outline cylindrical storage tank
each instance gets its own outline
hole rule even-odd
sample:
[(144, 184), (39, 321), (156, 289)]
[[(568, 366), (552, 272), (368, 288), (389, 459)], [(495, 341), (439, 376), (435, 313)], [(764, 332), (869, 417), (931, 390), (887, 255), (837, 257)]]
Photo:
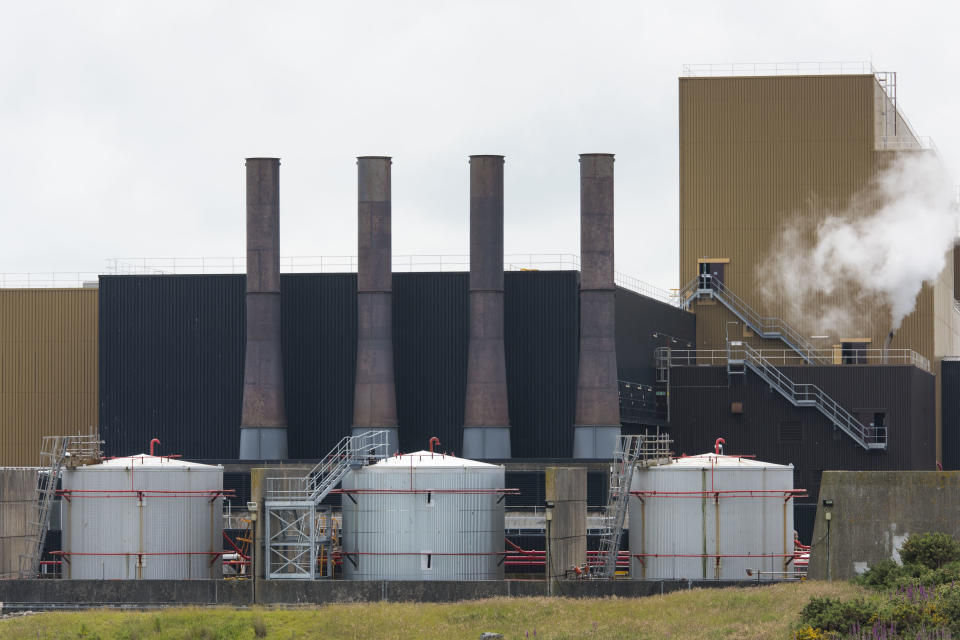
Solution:
[(342, 526), (343, 571), (345, 578), (356, 580), (500, 580), (504, 578), (503, 560), (504, 544), (504, 467), (426, 451), (395, 456), (350, 472), (343, 481)]
[(792, 572), (793, 537), (793, 467), (763, 462), (741, 457), (705, 454), (675, 459), (671, 464), (636, 469), (633, 476), (629, 506), (629, 544), (631, 556), (631, 577), (635, 579), (720, 579), (729, 580), (758, 579), (780, 579), (784, 572)]
[(223, 468), (141, 454), (135, 456), (112, 459), (99, 464), (64, 469), (62, 479), (63, 496), (63, 576), (70, 579), (212, 579), (221, 577)]

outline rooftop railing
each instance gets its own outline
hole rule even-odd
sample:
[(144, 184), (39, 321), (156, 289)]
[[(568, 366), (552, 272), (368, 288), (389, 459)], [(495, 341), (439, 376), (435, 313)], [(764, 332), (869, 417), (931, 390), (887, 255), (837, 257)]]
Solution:
[[(930, 361), (919, 353), (909, 349), (876, 349), (852, 349), (848, 350), (818, 349), (810, 351), (813, 361), (822, 366), (865, 366), (888, 365), (911, 365), (932, 373)], [(669, 366), (726, 366), (728, 362), (728, 351), (724, 349), (703, 349), (691, 350), (661, 349), (657, 356), (666, 359)], [(790, 366), (805, 366), (809, 364), (803, 356), (791, 349), (756, 349), (755, 353), (769, 364), (779, 367)]]
[(871, 62), (828, 61), (826, 62), (785, 62), (763, 63), (751, 62), (743, 63), (703, 64), (683, 64), (683, 75), (687, 77), (761, 76), (806, 75), (866, 75), (879, 73)]

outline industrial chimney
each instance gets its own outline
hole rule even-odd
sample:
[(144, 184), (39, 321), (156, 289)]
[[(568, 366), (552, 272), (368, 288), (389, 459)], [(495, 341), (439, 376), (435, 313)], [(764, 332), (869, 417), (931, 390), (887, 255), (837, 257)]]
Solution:
[(248, 460), (267, 459), (283, 459), (287, 457), (287, 424), (285, 410), (281, 342), (281, 316), (279, 238), (279, 158), (247, 158), (246, 163), (247, 242), (246, 281), (246, 335), (245, 366), (240, 437), (240, 459)]
[(611, 458), (620, 431), (615, 334), (614, 233), (614, 154), (580, 154), (581, 218), (580, 335), (579, 363), (573, 458)]
[(470, 157), (470, 273), (469, 296), (469, 342), (463, 442), (463, 453), (466, 458), (481, 459), (505, 459), (511, 457), (510, 427), (508, 409), (504, 338), (504, 281), (503, 270), (504, 236), (503, 156), (475, 155)]
[(389, 452), (394, 454), (399, 448), (393, 358), (392, 329), (391, 168), (390, 157), (358, 157), (358, 238), (357, 355), (353, 423), (352, 431), (354, 436), (372, 430), (387, 430), (389, 434)]

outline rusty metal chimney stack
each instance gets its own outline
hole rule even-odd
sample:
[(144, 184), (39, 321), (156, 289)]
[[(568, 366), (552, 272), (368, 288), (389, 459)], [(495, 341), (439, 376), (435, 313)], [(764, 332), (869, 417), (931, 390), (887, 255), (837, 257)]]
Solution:
[(579, 362), (573, 458), (608, 459), (612, 456), (620, 428), (615, 331), (614, 237), (614, 154), (580, 154), (581, 216), (580, 336)]
[(506, 459), (511, 457), (511, 449), (506, 376), (504, 336), (504, 279), (503, 270), (504, 240), (504, 157), (496, 155), (472, 155), (470, 159), (470, 273), (469, 296), (469, 342), (463, 442), (463, 456), (475, 459)]
[(399, 450), (393, 356), (392, 321), (391, 157), (358, 157), (358, 238), (357, 355), (352, 435), (358, 435), (371, 430), (385, 430), (389, 432), (390, 454)]
[(246, 460), (287, 458), (287, 424), (285, 411), (281, 340), (280, 264), (279, 243), (279, 158), (247, 158), (246, 163), (247, 248), (246, 277), (246, 347), (239, 458)]

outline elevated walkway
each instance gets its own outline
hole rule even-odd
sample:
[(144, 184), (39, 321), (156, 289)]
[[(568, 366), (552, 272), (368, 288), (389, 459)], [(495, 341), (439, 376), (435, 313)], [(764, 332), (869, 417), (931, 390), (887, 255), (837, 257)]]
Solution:
[(758, 350), (741, 341), (730, 341), (725, 352), (715, 351), (674, 351), (664, 348), (658, 349), (656, 353), (658, 381), (669, 385), (670, 369), (676, 366), (725, 366), (729, 376), (746, 375), (747, 370), (753, 372), (794, 406), (814, 408), (829, 419), (831, 423), (849, 436), (863, 448), (869, 450), (885, 450), (887, 446), (887, 428), (863, 424), (852, 414), (816, 385), (805, 383), (796, 383), (789, 378), (766, 356), (764, 351)]

